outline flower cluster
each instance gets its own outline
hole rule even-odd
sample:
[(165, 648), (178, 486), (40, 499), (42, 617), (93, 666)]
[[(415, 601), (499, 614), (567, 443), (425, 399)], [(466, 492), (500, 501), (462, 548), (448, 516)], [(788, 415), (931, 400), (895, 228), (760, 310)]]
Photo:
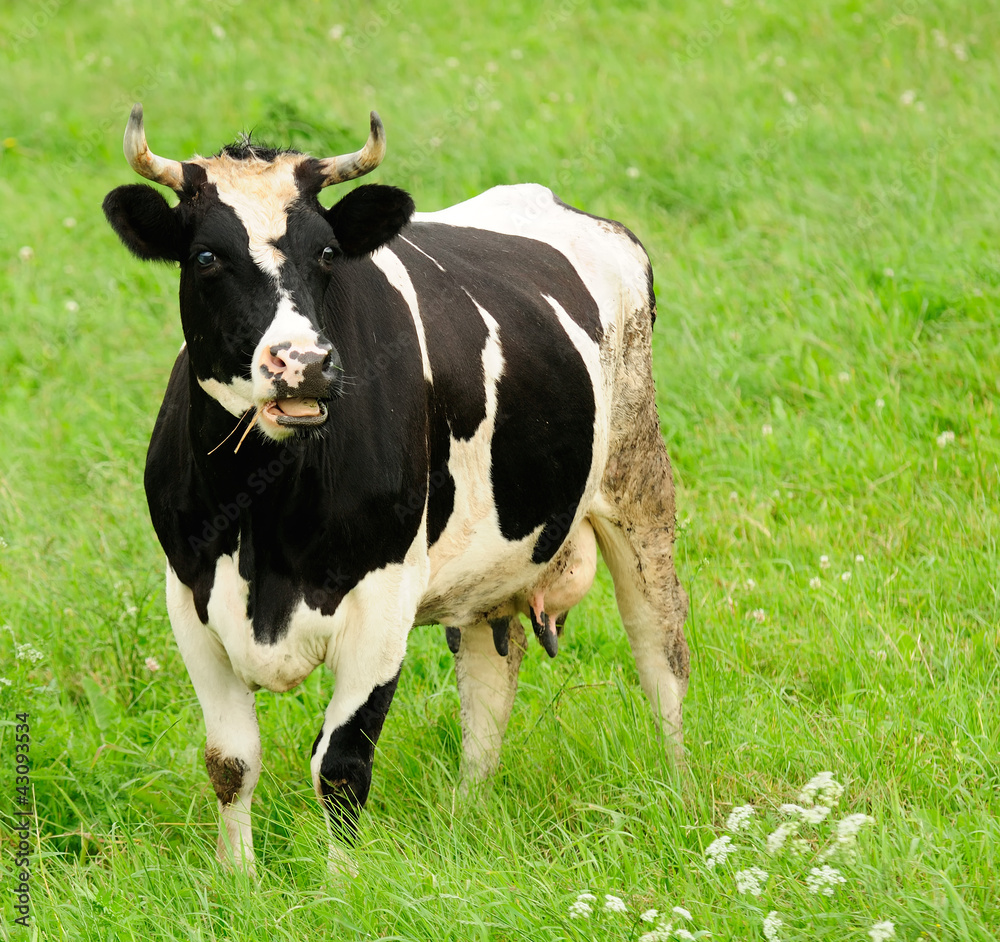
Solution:
[(571, 919), (582, 918), (589, 918), (593, 911), (591, 903), (597, 900), (595, 895), (585, 892), (578, 894), (576, 901), (569, 907), (569, 915)]
[[(668, 940), (681, 940), (681, 942), (695, 942), (710, 935), (708, 930), (693, 931), (689, 927), (693, 918), (689, 910), (679, 906), (674, 906), (669, 913), (662, 913), (654, 908), (645, 910), (638, 918), (639, 923), (656, 924), (653, 929), (639, 936), (639, 942), (668, 942)], [(570, 919), (589, 919), (596, 916), (595, 910), (598, 900), (597, 896), (589, 892), (585, 891), (578, 894), (575, 901), (570, 905), (568, 912)], [(603, 912), (627, 916), (629, 912), (628, 906), (622, 898), (611, 894), (604, 894)], [(638, 922), (632, 922), (633, 934)]]
[[(731, 871), (737, 893), (777, 903), (790, 885), (796, 885), (819, 897), (833, 897), (848, 878), (837, 866), (855, 862), (857, 838), (862, 829), (874, 823), (874, 818), (862, 813), (850, 814), (835, 820), (834, 810), (844, 794), (844, 786), (827, 770), (816, 775), (802, 787), (795, 802), (780, 805), (777, 811), (787, 818), (769, 832), (764, 828), (765, 814), (751, 805), (735, 806), (726, 819), (725, 830), (741, 838), (738, 846), (728, 833), (715, 838), (704, 851), (706, 871), (722, 870), (729, 857), (749, 864), (770, 858), (776, 863), (771, 874), (760, 866), (747, 866)], [(761, 928), (766, 942), (780, 942), (782, 927), (786, 924), (779, 909), (762, 905), (758, 912), (766, 911)], [(893, 923), (879, 922), (868, 931), (873, 942), (884, 942), (894, 936)], [(642, 938), (649, 942), (677, 936), (648, 934)], [(788, 864), (797, 859), (803, 861), (797, 873)]]
[(846, 883), (846, 879), (838, 869), (824, 864), (821, 868), (812, 867), (806, 878), (806, 884), (810, 892), (814, 894), (821, 894), (832, 897), (837, 885)]
[(734, 807), (727, 819), (725, 826), (726, 830), (734, 833), (749, 828), (751, 823), (750, 819), (754, 815), (755, 810), (751, 804)]
[(717, 864), (724, 864), (726, 860), (727, 856), (737, 851), (738, 847), (732, 844), (731, 837), (724, 835), (713, 841), (705, 850), (706, 866), (710, 869), (714, 869)]
[(682, 942), (690, 942), (712, 935), (708, 930), (691, 931), (686, 924), (691, 924), (693, 917), (689, 911), (679, 906), (675, 906), (669, 914), (661, 914), (654, 910), (649, 910), (641, 916), (642, 920), (648, 922), (659, 921), (654, 929), (639, 936), (638, 942), (668, 942), (668, 940), (682, 940)]
[(762, 893), (764, 884), (768, 877), (768, 873), (757, 867), (752, 867), (748, 869), (739, 871), (734, 874), (737, 890), (740, 893), (748, 893), (758, 898)]

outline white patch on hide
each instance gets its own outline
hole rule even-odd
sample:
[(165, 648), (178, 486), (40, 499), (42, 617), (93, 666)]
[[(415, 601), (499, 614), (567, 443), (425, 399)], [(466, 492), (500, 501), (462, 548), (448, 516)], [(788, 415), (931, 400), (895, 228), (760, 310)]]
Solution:
[(427, 348), (425, 332), (421, 317), (419, 302), (409, 274), (398, 257), (389, 249), (382, 247), (371, 256), (372, 260), (383, 273), (390, 284), (399, 291), (409, 308), (415, 326), (420, 352), (424, 379), (429, 382), (433, 381)]

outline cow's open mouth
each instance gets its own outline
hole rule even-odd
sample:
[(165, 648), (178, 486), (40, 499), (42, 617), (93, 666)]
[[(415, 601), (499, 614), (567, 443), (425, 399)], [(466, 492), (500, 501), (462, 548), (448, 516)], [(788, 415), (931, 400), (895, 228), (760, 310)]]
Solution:
[(326, 421), (328, 413), (326, 405), (323, 401), (312, 398), (286, 398), (272, 401), (265, 405), (262, 411), (270, 419), (280, 426), (287, 427), (312, 427), (321, 425)]

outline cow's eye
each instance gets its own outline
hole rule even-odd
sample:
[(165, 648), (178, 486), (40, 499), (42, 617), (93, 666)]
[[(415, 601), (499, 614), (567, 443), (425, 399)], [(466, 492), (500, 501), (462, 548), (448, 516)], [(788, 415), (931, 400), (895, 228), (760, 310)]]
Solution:
[(216, 256), (211, 252), (206, 250), (198, 253), (197, 252), (196, 259), (198, 266), (204, 269), (208, 268), (215, 264), (216, 260)]
[(327, 246), (322, 251), (320, 258), (321, 262), (327, 265), (331, 264), (338, 254), (334, 248)]

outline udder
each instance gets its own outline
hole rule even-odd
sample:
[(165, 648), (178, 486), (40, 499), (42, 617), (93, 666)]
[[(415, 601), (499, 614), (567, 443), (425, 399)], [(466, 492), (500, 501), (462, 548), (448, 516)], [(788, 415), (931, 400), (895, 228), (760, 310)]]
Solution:
[(585, 518), (570, 537), (537, 583), (517, 599), (517, 610), (530, 618), (536, 635), (550, 657), (554, 657), (558, 649), (558, 636), (567, 612), (583, 598), (592, 585), (596, 570), (596, 541), (593, 529)]

